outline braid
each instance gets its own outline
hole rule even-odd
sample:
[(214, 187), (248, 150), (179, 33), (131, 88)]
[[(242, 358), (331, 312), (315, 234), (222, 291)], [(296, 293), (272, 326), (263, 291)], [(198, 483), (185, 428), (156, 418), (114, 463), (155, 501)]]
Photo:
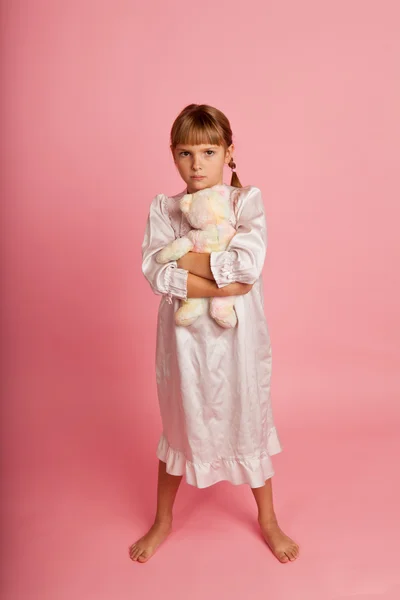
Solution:
[(231, 181), (230, 185), (236, 187), (242, 187), (242, 186), (239, 179), (237, 174), (236, 173), (236, 164), (233, 159), (232, 157), (228, 164), (232, 171), (232, 174)]

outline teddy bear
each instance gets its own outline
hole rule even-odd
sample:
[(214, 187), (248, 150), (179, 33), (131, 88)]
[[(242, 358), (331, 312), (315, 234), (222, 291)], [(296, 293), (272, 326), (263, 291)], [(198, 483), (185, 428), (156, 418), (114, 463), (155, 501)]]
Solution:
[[(180, 208), (192, 228), (184, 237), (177, 238), (158, 252), (155, 258), (157, 263), (164, 264), (172, 260), (177, 260), (190, 251), (202, 253), (225, 250), (236, 232), (235, 228), (229, 223), (230, 210), (229, 191), (225, 185), (211, 187), (183, 195), (180, 201)], [(195, 322), (199, 316), (207, 312), (208, 306), (210, 316), (223, 328), (233, 328), (237, 323), (237, 316), (234, 308), (235, 296), (228, 297), (198, 298), (190, 298), (180, 301), (180, 307), (175, 314), (175, 324), (183, 326), (188, 326)]]

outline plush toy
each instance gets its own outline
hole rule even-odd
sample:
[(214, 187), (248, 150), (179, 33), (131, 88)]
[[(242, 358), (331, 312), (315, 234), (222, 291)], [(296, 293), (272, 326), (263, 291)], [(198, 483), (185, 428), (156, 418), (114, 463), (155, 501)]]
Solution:
[[(196, 192), (192, 194), (185, 194), (180, 201), (180, 208), (193, 228), (186, 236), (178, 238), (169, 244), (156, 255), (156, 262), (161, 263), (166, 263), (172, 260), (177, 260), (190, 251), (202, 253), (225, 250), (236, 231), (229, 221), (230, 212), (229, 191), (226, 186), (214, 186)], [(190, 298), (181, 301), (181, 305), (175, 314), (175, 324), (186, 326), (190, 325), (209, 308), (210, 315), (222, 328), (233, 328), (237, 323), (237, 316), (234, 308), (235, 296), (227, 297), (199, 298)]]

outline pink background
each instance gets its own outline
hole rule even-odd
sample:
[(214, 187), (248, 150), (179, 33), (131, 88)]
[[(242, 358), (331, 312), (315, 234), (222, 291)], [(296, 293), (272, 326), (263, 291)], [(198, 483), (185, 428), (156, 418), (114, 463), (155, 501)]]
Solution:
[[(132, 2), (120, 0), (2, 0), (2, 258), (3, 392), (2, 415), (2, 593), (6, 600), (43, 600), (157, 598), (234, 598), (391, 600), (400, 597), (398, 568), (399, 504), (399, 373), (399, 271), (400, 11), (398, 2), (366, 0), (245, 2)], [(249, 488), (223, 482), (202, 491), (183, 483), (176, 501), (174, 532), (145, 566), (130, 561), (127, 547), (148, 529), (154, 515), (157, 466), (155, 451), (161, 428), (154, 377), (156, 316), (159, 300), (141, 275), (140, 248), (150, 200), (158, 193), (176, 194), (184, 189), (169, 152), (169, 130), (180, 109), (192, 102), (215, 105), (227, 114), (233, 129), (239, 178), (262, 189), (267, 214), (269, 243), (264, 273), (267, 317), (274, 356), (272, 389), (275, 418), (285, 451), (273, 458), (275, 506), (282, 528), (300, 544), (300, 558), (293, 564), (279, 564), (257, 533), (255, 504)]]

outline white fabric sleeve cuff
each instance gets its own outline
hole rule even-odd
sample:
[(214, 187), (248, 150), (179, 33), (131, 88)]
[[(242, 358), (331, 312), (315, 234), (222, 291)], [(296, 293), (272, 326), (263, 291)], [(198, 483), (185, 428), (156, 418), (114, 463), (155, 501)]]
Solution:
[(234, 258), (232, 252), (228, 251), (214, 251), (210, 253), (210, 268), (213, 275), (218, 288), (224, 287), (232, 282), (234, 278), (233, 271)]
[(180, 299), (187, 300), (187, 283), (188, 275), (189, 271), (177, 267), (177, 261), (171, 261), (165, 271), (165, 285), (167, 292), (167, 302), (171, 304), (172, 302), (172, 296), (176, 297)]

